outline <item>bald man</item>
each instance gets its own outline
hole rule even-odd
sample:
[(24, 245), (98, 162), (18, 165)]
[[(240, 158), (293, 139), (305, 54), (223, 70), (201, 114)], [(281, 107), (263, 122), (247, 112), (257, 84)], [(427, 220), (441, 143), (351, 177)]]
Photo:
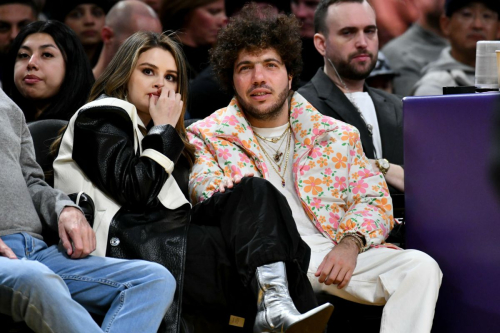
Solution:
[(113, 6), (106, 16), (105, 26), (103, 27), (101, 32), (103, 41), (103, 47), (100, 56), (96, 65), (93, 69), (93, 73), (96, 80), (100, 77), (116, 53), (119, 48), (126, 39), (137, 31), (152, 31), (158, 33), (162, 33), (162, 26), (155, 11), (149, 6), (143, 2), (132, 0), (125, 0), (117, 3)]

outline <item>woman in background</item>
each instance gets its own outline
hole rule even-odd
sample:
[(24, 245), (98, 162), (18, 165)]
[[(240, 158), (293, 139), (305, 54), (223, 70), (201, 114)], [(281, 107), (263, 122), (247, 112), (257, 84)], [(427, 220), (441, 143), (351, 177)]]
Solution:
[(8, 57), (7, 69), (4, 83), (4, 90), (23, 111), (27, 122), (44, 119), (58, 119), (69, 120), (74, 113), (86, 102), (94, 80), (91, 69), (80, 42), (74, 32), (65, 25), (57, 21), (37, 21), (26, 26), (15, 39)]
[(105, 17), (112, 4), (110, 0), (62, 0), (62, 2), (54, 2), (54, 18), (64, 23), (75, 32), (83, 46), (92, 68), (97, 63), (102, 47), (102, 42), (101, 31), (105, 23)]
[(169, 0), (163, 2), (160, 17), (164, 30), (179, 31), (178, 35), (182, 44), (183, 50), (187, 60), (189, 79), (193, 79), (205, 68), (209, 65), (208, 56), (208, 51), (216, 41), (219, 30), (227, 24), (227, 19), (224, 0)]

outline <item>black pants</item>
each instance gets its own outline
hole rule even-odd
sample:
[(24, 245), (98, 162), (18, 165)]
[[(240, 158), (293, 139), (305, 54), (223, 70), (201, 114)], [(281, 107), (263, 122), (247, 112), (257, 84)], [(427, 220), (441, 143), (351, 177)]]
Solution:
[(183, 294), (183, 310), (185, 315), (194, 318), (212, 318), (227, 324), (231, 315), (245, 318), (245, 327), (252, 328), (256, 310), (256, 299), (250, 283), (257, 267), (274, 262), (283, 261), (286, 265), (290, 293), (298, 310), (304, 312), (318, 305), (306, 274), (310, 257), (310, 250), (300, 237), (290, 208), (284, 196), (269, 182), (260, 178), (243, 178), (240, 183), (223, 193), (216, 193), (209, 199), (193, 207), (187, 241), (187, 247)]

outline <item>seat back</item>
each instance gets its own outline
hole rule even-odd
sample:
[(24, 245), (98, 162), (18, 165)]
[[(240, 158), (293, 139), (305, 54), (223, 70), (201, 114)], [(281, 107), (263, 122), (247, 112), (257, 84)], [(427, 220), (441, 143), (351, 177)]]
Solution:
[(492, 121), (495, 108), (500, 102), (500, 93), (473, 94), (420, 97), (412, 97), (403, 99), (404, 133), (406, 224), (407, 248), (422, 250), (432, 256), (438, 263), (444, 275), (435, 314), (433, 332), (497, 332), (500, 321), (500, 288), (496, 286), (500, 278), (500, 201), (495, 194), (488, 172), (493, 125)]
[[(51, 156), (50, 151), (50, 146), (59, 135), (60, 130), (69, 123), (65, 120), (53, 119), (45, 119), (28, 123), (28, 127), (32, 136), (33, 140), (36, 157), (36, 160), (46, 174), (49, 172), (53, 171), (52, 163), (53, 163), (55, 156)], [(46, 180), (49, 185), (53, 186), (53, 177), (46, 177)]]

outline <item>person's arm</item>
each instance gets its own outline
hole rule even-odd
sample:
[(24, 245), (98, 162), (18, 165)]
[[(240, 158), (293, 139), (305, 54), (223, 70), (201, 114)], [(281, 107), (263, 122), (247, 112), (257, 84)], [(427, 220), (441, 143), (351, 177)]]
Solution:
[(135, 131), (131, 120), (126, 111), (119, 107), (113, 106), (98, 106), (81, 111), (75, 122), (74, 133), (73, 158), (89, 179), (101, 190), (122, 205), (129, 207), (143, 207), (155, 200), (174, 167), (184, 148), (184, 144), (174, 127), (168, 124), (153, 126), (142, 141), (142, 153), (134, 150), (134, 139)]
[(204, 126), (204, 121), (210, 122), (210, 117), (194, 124), (187, 129), (190, 143), (194, 144), (196, 148), (195, 155), (195, 162), (190, 173), (189, 186), (189, 190), (192, 202), (195, 203), (200, 202), (211, 197), (216, 191), (220, 189), (221, 184), (224, 186), (223, 182), (224, 178), (224, 174), (215, 157), (215, 151), (213, 154), (209, 145), (205, 143), (205, 140), (210, 140), (203, 134), (208, 130), (209, 126)]
[(392, 203), (386, 183), (381, 173), (374, 173), (363, 151), (357, 130), (353, 129), (356, 134), (353, 146), (348, 140), (348, 150), (344, 155), (348, 158), (347, 162), (349, 171), (346, 206), (348, 208), (344, 216), (339, 222), (335, 239), (337, 243), (331, 251), (326, 255), (315, 274), (320, 283), (331, 284), (337, 284), (339, 288), (343, 288), (349, 281), (356, 266), (358, 253), (362, 252), (371, 247), (379, 245), (384, 241), (393, 225)]
[[(402, 192), (404, 192), (404, 170), (402, 166), (390, 163), (390, 167), (385, 175), (385, 179), (388, 184), (392, 186), (398, 190)], [(371, 163), (373, 169), (378, 172), (381, 172), (377, 165), (375, 160), (370, 159), (370, 163)]]

